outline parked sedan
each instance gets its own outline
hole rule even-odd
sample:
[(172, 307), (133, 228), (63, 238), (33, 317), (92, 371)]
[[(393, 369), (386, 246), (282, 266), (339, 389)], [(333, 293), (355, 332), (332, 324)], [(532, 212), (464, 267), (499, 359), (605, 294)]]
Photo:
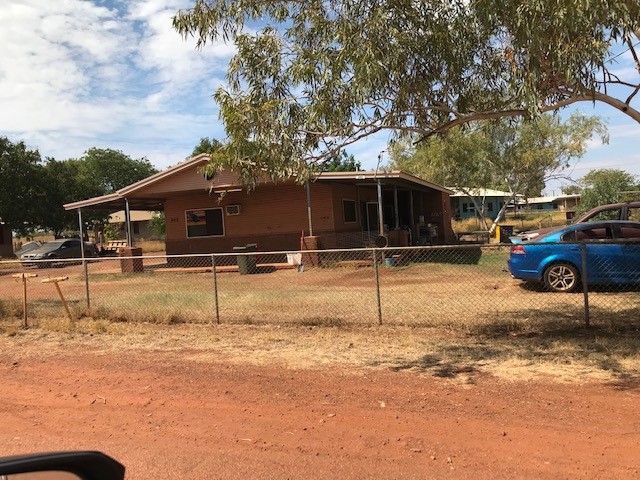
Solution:
[[(51, 266), (55, 260), (64, 259), (81, 258), (82, 256), (80, 239), (61, 239), (45, 243), (38, 248), (20, 256), (21, 263), (24, 265), (35, 265), (40, 268), (45, 268)], [(96, 248), (92, 243), (85, 242), (85, 257), (91, 257), (96, 256), (97, 252)]]
[(549, 290), (559, 292), (572, 292), (580, 286), (583, 275), (582, 260), (582, 248), (586, 250), (587, 279), (589, 284), (640, 284), (640, 223), (627, 221), (600, 221), (567, 226), (537, 237), (534, 242), (519, 243), (512, 246), (508, 263), (509, 269), (513, 277), (526, 281), (543, 283)]
[[(610, 220), (619, 220), (640, 221), (640, 200), (620, 203), (604, 205), (595, 208), (587, 212), (572, 222), (574, 224)], [(547, 234), (561, 227), (548, 227), (539, 229), (522, 232), (517, 235), (509, 238), (512, 243), (520, 243), (533, 240), (540, 236)]]

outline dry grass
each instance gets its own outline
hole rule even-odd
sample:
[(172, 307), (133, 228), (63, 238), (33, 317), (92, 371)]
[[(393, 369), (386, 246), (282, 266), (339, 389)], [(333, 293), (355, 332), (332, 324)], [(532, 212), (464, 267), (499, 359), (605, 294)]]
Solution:
[[(576, 294), (549, 294), (530, 288), (524, 288), (505, 271), (508, 249), (496, 246), (493, 250), (485, 249), (477, 265), (455, 264), (434, 261), (380, 269), (382, 319), (384, 324), (445, 328), (453, 332), (480, 333), (499, 327), (506, 332), (519, 333), (541, 318), (549, 316), (562, 321), (581, 321), (583, 313), (582, 295)], [(213, 279), (211, 273), (161, 273), (162, 269), (135, 274), (116, 273), (119, 260), (107, 260), (90, 265), (90, 288), (91, 310), (86, 309), (85, 291), (81, 266), (68, 267), (59, 273), (56, 269), (38, 271), (39, 276), (29, 282), (29, 316), (31, 323), (64, 314), (53, 285), (40, 283), (41, 277), (63, 273), (70, 277), (61, 286), (76, 318), (89, 317), (111, 322), (141, 322), (161, 324), (216, 322)], [(256, 275), (218, 274), (218, 304), (221, 323), (300, 325), (377, 325), (378, 309), (372, 268), (338, 267), (309, 269), (303, 273), (287, 270)], [(594, 321), (606, 322), (635, 317), (640, 301), (637, 291), (595, 292), (591, 297)], [(22, 286), (8, 275), (0, 276), (0, 317), (20, 318)]]
[(164, 241), (158, 240), (149, 240), (144, 239), (140, 240), (136, 240), (135, 245), (137, 247), (141, 247), (143, 254), (157, 253), (158, 254), (164, 254), (166, 249), (166, 245)]
[[(379, 272), (384, 326), (379, 328), (373, 269), (352, 267), (316, 268), (300, 273), (288, 270), (256, 275), (218, 274), (218, 288), (221, 325), (207, 325), (216, 321), (212, 273), (160, 273), (162, 269), (138, 274), (118, 274), (119, 261), (112, 259), (90, 264), (91, 309), (87, 310), (81, 265), (39, 272), (29, 285), (29, 320), (32, 330), (21, 330), (21, 286), (7, 274), (0, 277), (0, 349), (20, 349), (40, 355), (55, 354), (68, 345), (84, 345), (109, 352), (125, 349), (177, 350), (197, 361), (220, 359), (240, 362), (279, 363), (295, 368), (337, 366), (398, 369), (471, 381), (478, 374), (488, 373), (506, 378), (524, 378), (548, 376), (565, 381), (609, 380), (623, 382), (640, 375), (640, 324), (637, 320), (640, 298), (637, 292), (614, 291), (594, 292), (591, 296), (592, 320), (595, 326), (587, 332), (582, 325), (583, 311), (581, 294), (551, 294), (523, 287), (504, 271), (508, 250), (498, 247), (485, 250), (477, 265), (455, 264), (435, 260), (398, 267), (381, 267)], [(69, 275), (69, 280), (60, 284), (78, 322), (70, 324), (52, 285), (40, 283), (42, 275)]]
[[(635, 381), (640, 374), (640, 340), (638, 336), (638, 326), (628, 325), (614, 329), (602, 326), (587, 330), (578, 324), (548, 323), (520, 334), (483, 335), (479, 334), (453, 334), (446, 329), (403, 327), (333, 327), (254, 325), (162, 325), (117, 323), (84, 318), (72, 326), (63, 318), (40, 320), (40, 327), (24, 331), (14, 326), (0, 324), (0, 348), (6, 354), (44, 357), (87, 348), (111, 355), (126, 351), (177, 352), (183, 358), (201, 362), (221, 361), (262, 365), (275, 365), (296, 369), (338, 367), (361, 371), (367, 368), (399, 370), (453, 379), (466, 383), (471, 382), (479, 375), (489, 374), (514, 381), (544, 378), (564, 382), (613, 382), (619, 384)], [(494, 330), (502, 331), (498, 324)]]
[[(541, 213), (535, 212), (519, 214), (516, 216), (509, 215), (505, 220), (499, 222), (499, 225), (513, 225), (518, 231), (522, 231), (536, 229), (552, 226), (566, 225), (566, 217), (564, 212), (550, 211), (546, 211)], [(475, 218), (469, 218), (462, 220), (452, 220), (452, 228), (455, 233), (468, 232), (473, 231), (482, 230), (482, 226), (479, 220)], [(493, 220), (488, 220), (490, 226)]]

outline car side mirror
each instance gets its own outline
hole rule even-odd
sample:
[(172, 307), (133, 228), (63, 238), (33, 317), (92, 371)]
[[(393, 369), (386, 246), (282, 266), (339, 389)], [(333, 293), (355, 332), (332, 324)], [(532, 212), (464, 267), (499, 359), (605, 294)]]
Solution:
[(0, 479), (5, 480), (124, 480), (125, 467), (115, 460), (102, 453), (93, 451), (82, 451), (78, 452), (64, 452), (21, 456), (4, 458), (0, 458)]

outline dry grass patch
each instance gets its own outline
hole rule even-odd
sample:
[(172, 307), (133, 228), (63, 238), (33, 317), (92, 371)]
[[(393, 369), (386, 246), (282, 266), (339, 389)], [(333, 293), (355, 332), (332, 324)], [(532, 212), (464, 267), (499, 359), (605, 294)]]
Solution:
[(72, 325), (66, 319), (41, 319), (38, 327), (23, 331), (13, 324), (0, 323), (0, 348), (5, 354), (54, 356), (88, 348), (114, 356), (124, 351), (138, 352), (179, 353), (180, 357), (199, 362), (220, 361), (261, 365), (281, 365), (286, 368), (298, 369), (339, 367), (355, 371), (371, 368), (411, 372), (472, 383), (481, 375), (491, 375), (514, 381), (523, 381), (542, 378), (565, 382), (632, 382), (640, 376), (640, 327), (630, 324), (616, 330), (601, 324), (587, 331), (578, 323), (548, 323), (515, 332), (505, 332), (499, 327), (490, 335), (455, 333), (443, 328), (387, 327), (350, 327), (247, 325), (169, 325), (133, 324), (85, 318)]

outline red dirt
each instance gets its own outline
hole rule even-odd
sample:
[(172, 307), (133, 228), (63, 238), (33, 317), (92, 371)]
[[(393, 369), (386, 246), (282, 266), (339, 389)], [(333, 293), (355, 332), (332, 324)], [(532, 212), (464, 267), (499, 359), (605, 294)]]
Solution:
[(302, 370), (180, 360), (179, 354), (126, 352), (116, 357), (74, 349), (53, 359), (19, 358), (0, 353), (0, 373), (3, 394), (0, 398), (0, 455), (66, 449), (100, 449), (126, 464), (129, 479), (288, 478), (609, 478), (637, 478), (640, 474), (640, 391), (605, 385), (571, 385), (551, 383), (504, 382), (485, 376), (470, 385), (414, 373), (373, 370)]

